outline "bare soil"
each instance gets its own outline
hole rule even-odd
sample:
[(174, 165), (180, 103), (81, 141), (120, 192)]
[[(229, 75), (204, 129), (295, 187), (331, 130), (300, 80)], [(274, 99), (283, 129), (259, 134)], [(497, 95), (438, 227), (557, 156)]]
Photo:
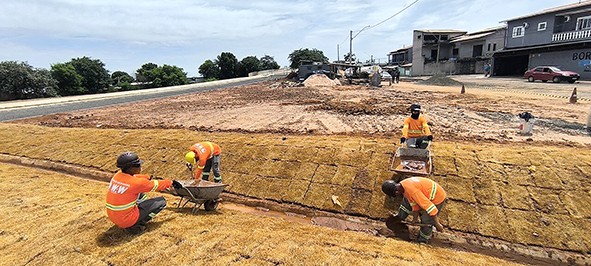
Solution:
[[(409, 105), (416, 102), (422, 105), (424, 114), (429, 119), (435, 139), (504, 142), (520, 141), (553, 142), (560, 144), (591, 144), (586, 126), (586, 122), (591, 101), (581, 101), (576, 104), (569, 104), (568, 99), (549, 96), (566, 92), (551, 88), (546, 95), (531, 92), (529, 87), (513, 87), (509, 92), (502, 79), (497, 86), (487, 78), (479, 85), (477, 79), (465, 81), (469, 86), (466, 94), (460, 94), (460, 87), (424, 85), (406, 82), (378, 88), (356, 85), (304, 87), (294, 82), (285, 80), (197, 94), (70, 113), (64, 113), (22, 120), (17, 122), (59, 127), (140, 128), (186, 128), (212, 131), (275, 132), (302, 134), (377, 134), (398, 136)], [(517, 115), (527, 110), (536, 117), (533, 136), (518, 135), (520, 120)], [(587, 92), (588, 84), (577, 84), (582, 95)]]

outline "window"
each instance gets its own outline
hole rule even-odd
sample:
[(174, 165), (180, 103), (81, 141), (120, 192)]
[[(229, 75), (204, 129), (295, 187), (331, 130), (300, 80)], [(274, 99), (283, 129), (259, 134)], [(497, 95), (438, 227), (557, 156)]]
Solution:
[(487, 51), (491, 51), (491, 43), (489, 43), (487, 47)]
[(493, 46), (493, 51), (496, 51), (496, 43), (494, 43)]
[(576, 30), (580, 30), (591, 29), (591, 16), (584, 16), (586, 17), (581, 17), (577, 19), (577, 23)]
[(538, 29), (536, 30), (541, 31), (542, 31), (546, 30), (547, 26), (547, 22), (542, 22), (538, 24)]
[(524, 33), (525, 27), (524, 26), (516, 26), (518, 27), (513, 27), (512, 34), (512, 38), (524, 37)]
[(454, 48), (452, 51), (452, 55), (453, 57), (457, 57), (459, 54), (459, 48)]
[(484, 45), (474, 45), (473, 48), (473, 52), (472, 57), (475, 57), (482, 56), (483, 46)]

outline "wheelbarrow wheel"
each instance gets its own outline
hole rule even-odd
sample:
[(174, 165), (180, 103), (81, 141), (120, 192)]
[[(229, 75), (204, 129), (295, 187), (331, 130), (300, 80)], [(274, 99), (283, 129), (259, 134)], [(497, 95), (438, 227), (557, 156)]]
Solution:
[(217, 209), (219, 202), (215, 200), (208, 200), (204, 202), (204, 207), (206, 211), (212, 211)]

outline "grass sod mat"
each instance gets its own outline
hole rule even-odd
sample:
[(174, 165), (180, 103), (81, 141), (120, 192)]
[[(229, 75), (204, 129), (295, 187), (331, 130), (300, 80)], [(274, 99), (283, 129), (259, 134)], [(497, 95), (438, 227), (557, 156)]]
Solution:
[[(0, 153), (23, 156), (94, 167), (106, 171), (116, 171), (114, 160), (124, 150), (136, 151), (145, 162), (144, 172), (166, 177), (181, 179), (190, 177), (182, 162), (186, 148), (195, 142), (209, 140), (220, 144), (222, 148), (222, 175), (231, 192), (259, 198), (300, 204), (325, 210), (383, 218), (393, 206), (386, 201), (379, 186), (383, 181), (394, 177), (394, 172), (388, 169), (395, 146), (390, 139), (337, 136), (293, 136), (288, 135), (197, 132), (185, 130), (134, 130), (55, 128), (26, 125), (0, 124)], [(591, 250), (591, 235), (582, 233), (591, 228), (591, 211), (587, 206), (591, 201), (591, 151), (568, 147), (543, 147), (520, 144), (503, 145), (499, 144), (437, 142), (433, 146), (435, 179), (448, 191), (449, 200), (442, 214), (442, 223), (452, 229), (501, 239), (516, 243), (529, 244), (580, 252)], [(341, 206), (332, 203), (332, 195), (338, 196)]]
[[(192, 215), (188, 209), (177, 209), (171, 206), (178, 199), (170, 195), (164, 195), (170, 205), (149, 223), (145, 232), (140, 235), (131, 235), (113, 226), (106, 216), (103, 204), (107, 183), (75, 178), (58, 173), (0, 163), (0, 188), (3, 192), (0, 225), (0, 265), (223, 265), (442, 265), (513, 265), (507, 261), (482, 255), (420, 245), (361, 233), (338, 231), (322, 227), (293, 223), (283, 219), (255, 216), (221, 208), (217, 211)], [(159, 193), (149, 193), (151, 198)]]

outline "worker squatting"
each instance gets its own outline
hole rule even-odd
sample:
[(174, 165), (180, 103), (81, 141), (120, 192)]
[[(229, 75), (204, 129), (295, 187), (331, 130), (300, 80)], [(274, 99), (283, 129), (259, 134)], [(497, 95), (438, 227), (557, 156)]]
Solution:
[[(107, 215), (115, 225), (132, 233), (141, 233), (152, 218), (166, 207), (166, 200), (162, 197), (148, 199), (145, 193), (156, 191), (163, 191), (182, 188), (182, 184), (175, 180), (153, 178), (149, 175), (141, 173), (142, 160), (134, 152), (125, 152), (118, 157), (116, 163), (120, 170), (112, 178), (109, 184), (106, 200)], [(444, 189), (431, 179), (420, 177), (411, 177), (398, 182), (389, 179), (382, 184), (382, 191), (389, 197), (403, 197), (398, 213), (390, 220), (401, 223), (409, 216), (413, 216), (413, 222), (418, 222), (419, 216), (421, 220), (421, 227), (417, 240), (421, 242), (427, 242), (431, 239), (433, 225), (440, 231), (444, 231), (443, 227), (439, 221), (438, 216), (444, 205), (447, 195)], [(210, 173), (213, 169), (213, 181), (221, 183), (220, 161), (221, 149), (219, 145), (208, 141), (197, 143), (191, 146), (185, 155), (186, 165), (191, 172), (195, 180), (209, 180)], [(421, 106), (417, 104), (412, 104), (409, 109), (411, 114), (404, 121), (400, 142), (409, 148), (426, 149), (433, 139), (427, 120), (421, 113)]]

